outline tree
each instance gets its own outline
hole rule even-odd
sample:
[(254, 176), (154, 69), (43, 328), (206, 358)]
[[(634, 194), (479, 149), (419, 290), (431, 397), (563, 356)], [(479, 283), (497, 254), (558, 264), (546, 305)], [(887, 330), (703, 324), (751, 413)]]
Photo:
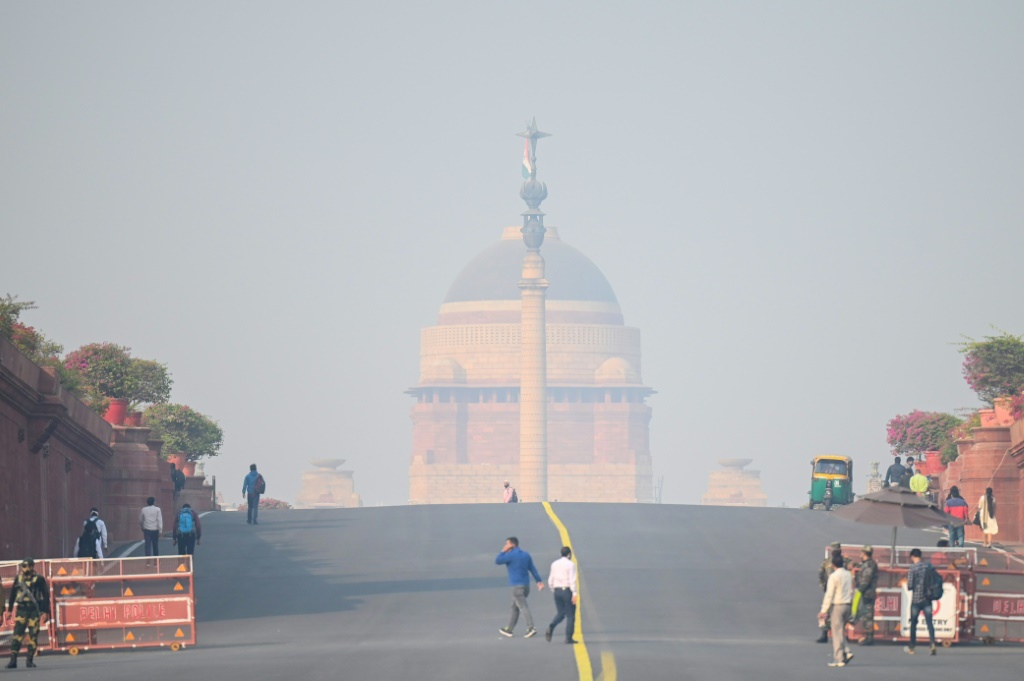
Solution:
[(20, 301), (14, 296), (7, 294), (4, 298), (0, 298), (0, 335), (8, 339), (24, 354), (36, 364), (54, 369), (60, 383), (65, 389), (80, 397), (84, 396), (81, 376), (75, 371), (66, 368), (60, 357), (63, 352), (63, 346), (45, 336), (42, 332), (21, 322), (20, 316), (25, 310), (37, 309), (33, 301)]
[(980, 341), (969, 338), (966, 342), (960, 344), (960, 351), (966, 355), (963, 364), (963, 374), (968, 384), (981, 400), (993, 407), (995, 398), (1019, 395), (1024, 389), (1024, 339), (1020, 336), (1015, 336), (1002, 330), (999, 336), (987, 336)]
[(164, 444), (163, 454), (184, 453), (188, 461), (197, 461), (201, 459), (216, 456), (223, 442), (223, 432), (216, 422), (186, 405), (172, 404), (153, 404), (146, 409), (143, 416), (143, 424), (151, 429), (153, 434), (163, 440)]
[(924, 412), (916, 410), (909, 414), (895, 416), (887, 425), (887, 441), (893, 448), (894, 453), (915, 455), (919, 456), (928, 451), (942, 451), (944, 461), (956, 459), (953, 431), (962, 424), (963, 420), (951, 414), (935, 412)]
[(164, 403), (169, 400), (173, 381), (165, 365), (152, 360), (133, 359), (133, 365), (132, 369), (137, 383), (137, 389), (133, 396), (129, 398), (131, 405), (133, 409), (142, 404), (149, 404)]
[(7, 293), (4, 298), (0, 298), (0, 336), (9, 339), (13, 338), (15, 326), (19, 323), (20, 316), (22, 312), (36, 308), (34, 302), (30, 301), (18, 301), (17, 297)]
[(165, 365), (152, 360), (142, 360), (131, 356), (130, 348), (109, 343), (93, 343), (80, 347), (65, 358), (65, 367), (80, 374), (89, 396), (95, 399), (107, 398), (128, 400), (133, 409), (142, 404), (166, 402), (169, 398), (173, 382)]

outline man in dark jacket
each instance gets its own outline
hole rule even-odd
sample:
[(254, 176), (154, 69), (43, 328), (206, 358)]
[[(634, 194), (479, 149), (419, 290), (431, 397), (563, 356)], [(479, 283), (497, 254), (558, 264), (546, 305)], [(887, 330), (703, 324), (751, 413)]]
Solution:
[(858, 567), (856, 574), (856, 587), (861, 596), (857, 612), (857, 619), (862, 622), (865, 636), (858, 642), (862, 645), (873, 645), (874, 631), (874, 617), (878, 571), (878, 565), (873, 559), (873, 547), (867, 544), (861, 550), (862, 560)]
[(36, 667), (34, 662), (37, 646), (39, 627), (50, 614), (50, 599), (48, 587), (45, 579), (34, 572), (34, 559), (26, 558), (20, 563), (20, 571), (13, 583), (4, 614), (5, 621), (9, 624), (13, 621), (14, 627), (10, 645), (11, 655), (7, 668), (16, 668), (23, 640), (27, 633), (26, 652), (26, 667)]
[(895, 457), (895, 462), (891, 465), (887, 469), (883, 483), (883, 487), (887, 487), (898, 484), (905, 472), (905, 468), (901, 463), (901, 457)]
[(915, 474), (914, 465), (914, 459), (911, 457), (907, 457), (906, 466), (903, 474), (899, 480), (899, 487), (909, 490), (910, 488), (910, 481)]

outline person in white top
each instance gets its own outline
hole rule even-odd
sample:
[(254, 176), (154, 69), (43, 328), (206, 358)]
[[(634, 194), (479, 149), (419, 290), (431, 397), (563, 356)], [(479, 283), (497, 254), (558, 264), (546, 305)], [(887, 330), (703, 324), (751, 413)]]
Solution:
[(163, 530), (163, 526), (162, 513), (160, 507), (155, 505), (155, 498), (150, 496), (147, 500), (147, 506), (141, 510), (139, 520), (140, 527), (144, 535), (146, 556), (159, 556), (159, 551), (158, 542)]
[(840, 552), (834, 552), (832, 559), (832, 564), (835, 569), (828, 579), (825, 593), (818, 619), (823, 622), (827, 612), (831, 606), (831, 629), (833, 648), (833, 661), (827, 666), (834, 667), (843, 667), (851, 661), (853, 656), (846, 641), (845, 632), (845, 626), (850, 615), (854, 589), (851, 572), (845, 568), (845, 561)]
[(506, 503), (518, 503), (518, 496), (515, 488), (510, 486), (510, 483), (507, 479), (504, 483), (503, 502)]
[[(107, 529), (104, 521), (99, 516), (98, 508), (93, 507), (90, 512), (90, 516), (87, 520), (83, 522), (83, 526), (90, 521), (94, 521), (98, 535), (96, 539), (96, 556), (99, 560), (104, 558), (104, 551), (108, 549), (108, 538)], [(72, 556), (76, 558), (79, 554), (79, 543), (81, 536), (76, 542)]]
[(561, 548), (561, 557), (553, 562), (550, 569), (548, 584), (554, 596), (557, 613), (547, 629), (545, 635), (546, 640), (550, 642), (555, 628), (564, 618), (566, 622), (566, 644), (573, 644), (577, 642), (573, 639), (575, 621), (575, 612), (578, 595), (576, 564), (571, 560), (571, 550), (568, 546)]

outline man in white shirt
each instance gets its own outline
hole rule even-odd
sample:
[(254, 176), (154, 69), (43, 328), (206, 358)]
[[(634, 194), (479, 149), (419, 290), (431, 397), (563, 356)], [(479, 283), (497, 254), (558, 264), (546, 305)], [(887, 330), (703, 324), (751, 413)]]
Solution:
[[(83, 527), (91, 521), (95, 524), (97, 535), (95, 542), (96, 548), (96, 556), (99, 560), (104, 558), (104, 553), (108, 548), (108, 538), (107, 529), (104, 521), (99, 516), (98, 508), (93, 507), (90, 512), (90, 517), (83, 523)], [(79, 544), (81, 537), (75, 543), (73, 556), (79, 557)]]
[(577, 580), (576, 565), (571, 559), (571, 549), (564, 546), (561, 550), (561, 557), (552, 563), (549, 574), (548, 584), (554, 596), (557, 613), (545, 633), (546, 640), (550, 642), (555, 628), (564, 618), (566, 621), (566, 644), (573, 644), (577, 642), (573, 639), (575, 621), (575, 612), (577, 600)]
[(147, 506), (141, 510), (139, 520), (140, 527), (144, 535), (145, 545), (145, 553), (147, 557), (159, 555), (159, 548), (158, 544), (160, 535), (163, 530), (163, 526), (162, 513), (160, 507), (156, 506), (154, 497), (147, 498)]
[(845, 667), (853, 657), (847, 644), (845, 634), (845, 626), (850, 615), (854, 589), (851, 572), (845, 568), (845, 561), (840, 552), (834, 552), (832, 558), (832, 564), (835, 569), (829, 577), (818, 620), (822, 622), (831, 606), (831, 629), (833, 649), (833, 661), (827, 665), (831, 667)]

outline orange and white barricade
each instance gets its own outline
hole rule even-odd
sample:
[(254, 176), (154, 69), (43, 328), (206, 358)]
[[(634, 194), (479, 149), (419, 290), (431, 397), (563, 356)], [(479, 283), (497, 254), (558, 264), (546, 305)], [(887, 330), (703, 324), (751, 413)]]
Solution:
[(192, 556), (169, 556), (109, 559), (56, 559), (48, 561), (47, 569), (52, 601), (51, 649), (75, 654), (89, 649), (117, 649), (165, 646), (175, 650), (196, 644), (195, 603)]

